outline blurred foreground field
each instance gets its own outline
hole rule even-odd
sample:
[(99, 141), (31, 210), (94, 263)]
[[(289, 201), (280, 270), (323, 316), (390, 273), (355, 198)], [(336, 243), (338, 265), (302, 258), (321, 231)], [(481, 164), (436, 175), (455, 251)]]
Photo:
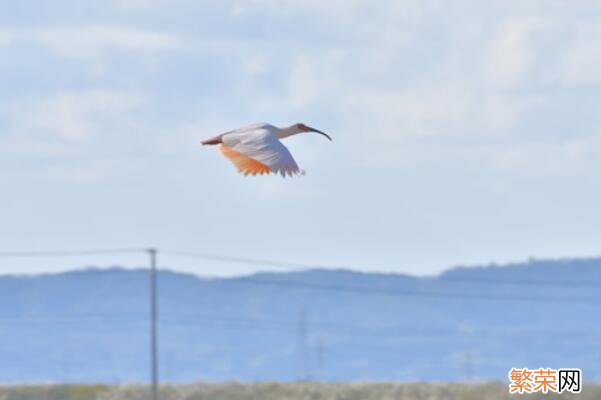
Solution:
[[(168, 400), (297, 400), (348, 400), (462, 400), (561, 399), (596, 400), (601, 399), (601, 386), (585, 385), (581, 394), (565, 393), (561, 395), (552, 394), (546, 395), (538, 394), (527, 396), (509, 395), (506, 385), (498, 383), (482, 384), (427, 384), (415, 383), (409, 384), (375, 383), (340, 384), (330, 383), (275, 383), (253, 384), (228, 383), (226, 384), (194, 384), (166, 385), (161, 387), (161, 400)], [(148, 400), (148, 387), (132, 385), (117, 386), (85, 385), (50, 385), (46, 386), (0, 386), (0, 400), (141, 400)]]

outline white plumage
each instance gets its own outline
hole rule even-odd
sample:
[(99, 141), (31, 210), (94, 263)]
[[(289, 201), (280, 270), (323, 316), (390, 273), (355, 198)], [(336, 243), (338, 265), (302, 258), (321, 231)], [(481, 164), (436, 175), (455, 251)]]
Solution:
[(245, 175), (252, 175), (273, 173), (291, 176), (297, 174), (304, 174), (304, 171), (300, 170), (289, 150), (281, 143), (280, 139), (304, 132), (315, 132), (323, 135), (331, 140), (328, 135), (318, 130), (299, 123), (282, 129), (267, 123), (258, 123), (230, 131), (202, 142), (202, 144), (209, 145), (221, 144), (221, 151), (237, 168), (239, 172)]

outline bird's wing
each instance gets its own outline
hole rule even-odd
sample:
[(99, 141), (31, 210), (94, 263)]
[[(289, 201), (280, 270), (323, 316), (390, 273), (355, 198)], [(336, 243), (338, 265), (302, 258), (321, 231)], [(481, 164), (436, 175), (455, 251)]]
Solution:
[(278, 128), (270, 124), (266, 123), (254, 123), (256, 124), (252, 124), (242, 127), (223, 133), (222, 135), (237, 134), (247, 133), (260, 130), (265, 130), (272, 131)]
[(239, 172), (245, 175), (255, 175), (259, 174), (262, 175), (266, 173), (271, 173), (272, 171), (269, 167), (253, 159), (248, 157), (241, 153), (223, 144), (220, 147), (222, 154), (232, 162), (237, 168)]
[(221, 147), (222, 152), (238, 169), (242, 173), (246, 175), (252, 175), (268, 173), (272, 172), (279, 173), (283, 176), (301, 173), (296, 163), (288, 149), (279, 141), (271, 129), (264, 127), (242, 131), (235, 131), (225, 134), (222, 138), (223, 143)]

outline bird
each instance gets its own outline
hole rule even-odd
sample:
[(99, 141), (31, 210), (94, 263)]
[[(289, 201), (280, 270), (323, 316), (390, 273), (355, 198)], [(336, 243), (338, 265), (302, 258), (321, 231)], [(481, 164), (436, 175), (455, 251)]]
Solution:
[(266, 123), (258, 123), (229, 131), (209, 139), (201, 141), (201, 145), (220, 145), (221, 153), (232, 162), (239, 172), (246, 176), (250, 175), (279, 174), (283, 177), (297, 175), (304, 175), (305, 171), (301, 170), (287, 148), (279, 140), (298, 134), (308, 132), (314, 132), (324, 136), (331, 141), (331, 137), (325, 133), (302, 123), (298, 123), (282, 128)]

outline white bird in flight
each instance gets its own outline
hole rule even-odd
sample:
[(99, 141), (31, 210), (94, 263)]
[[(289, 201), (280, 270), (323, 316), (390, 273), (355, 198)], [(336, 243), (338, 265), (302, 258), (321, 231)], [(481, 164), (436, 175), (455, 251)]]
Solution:
[(289, 150), (279, 140), (302, 132), (316, 132), (332, 140), (326, 133), (299, 123), (284, 128), (280, 128), (266, 123), (259, 123), (230, 131), (200, 142), (204, 145), (220, 145), (221, 153), (234, 164), (240, 173), (247, 175), (278, 173), (285, 177), (287, 175), (304, 174), (304, 171), (300, 170)]

